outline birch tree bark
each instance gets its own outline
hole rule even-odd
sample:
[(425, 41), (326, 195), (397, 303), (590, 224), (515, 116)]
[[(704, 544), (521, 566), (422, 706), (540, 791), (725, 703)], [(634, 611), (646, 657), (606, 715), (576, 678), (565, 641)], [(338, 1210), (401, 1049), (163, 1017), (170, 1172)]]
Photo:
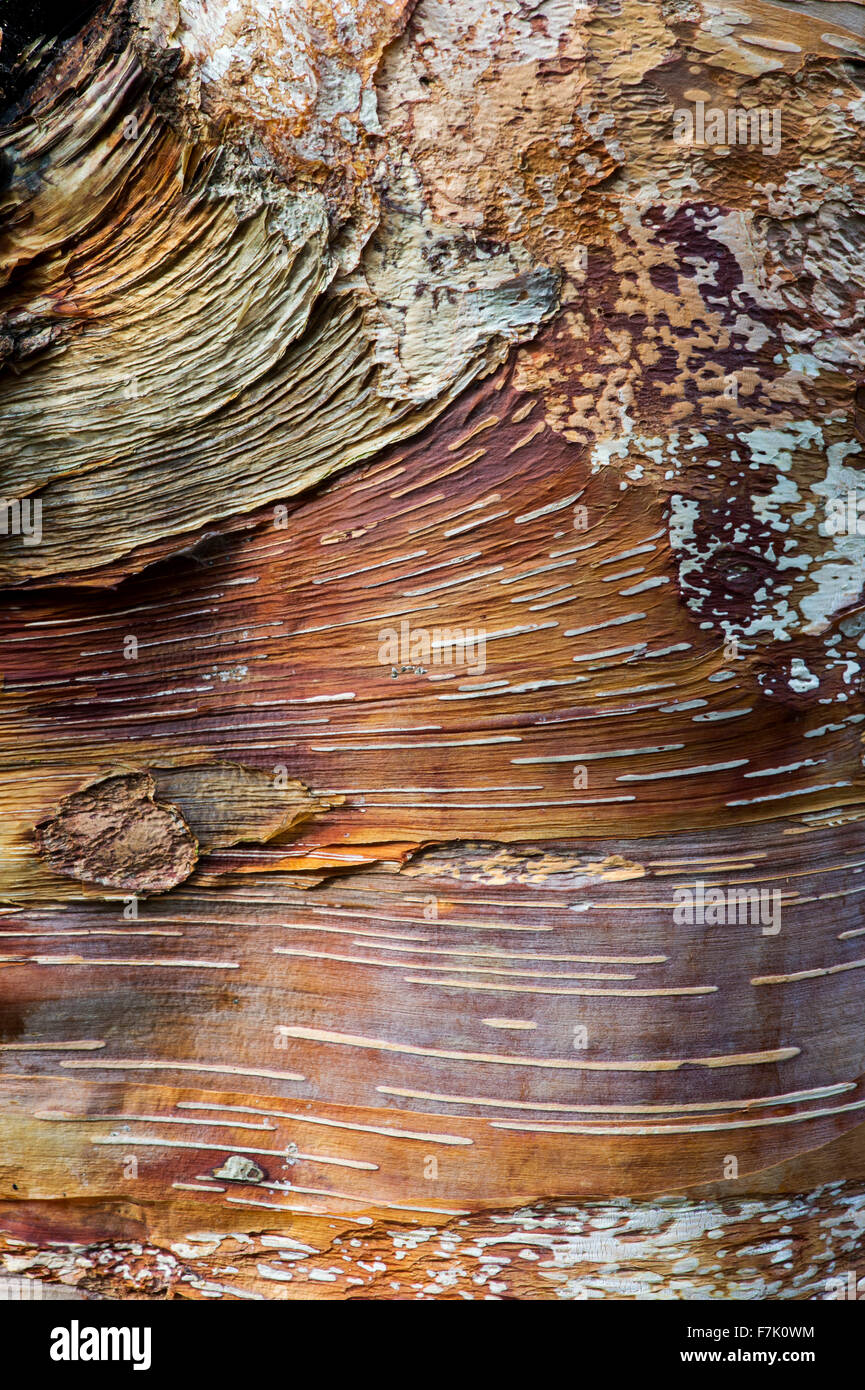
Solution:
[(862, 695), (865, 375), (863, 235), (865, 12), (859, 0), (590, 0), (208, 0), (114, 0), (32, 49), (12, 22), (4, 25), (0, 257), (3, 920), (0, 929), (0, 1260), (5, 1271), (115, 1297), (821, 1299), (855, 1291), (865, 1223)]

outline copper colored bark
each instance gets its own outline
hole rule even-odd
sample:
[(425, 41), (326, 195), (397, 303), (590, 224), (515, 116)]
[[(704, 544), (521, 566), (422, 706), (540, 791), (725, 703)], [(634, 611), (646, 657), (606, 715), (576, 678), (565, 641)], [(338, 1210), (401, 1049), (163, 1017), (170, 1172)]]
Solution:
[(863, 817), (865, 242), (862, 202), (865, 5), (674, 0), (345, 0), (287, 6), (116, 0), (29, 70), (0, 129), (0, 455), (3, 459), (0, 1011), (0, 1261), (4, 1267), (112, 1298), (824, 1298), (860, 1258), (865, 1228)]

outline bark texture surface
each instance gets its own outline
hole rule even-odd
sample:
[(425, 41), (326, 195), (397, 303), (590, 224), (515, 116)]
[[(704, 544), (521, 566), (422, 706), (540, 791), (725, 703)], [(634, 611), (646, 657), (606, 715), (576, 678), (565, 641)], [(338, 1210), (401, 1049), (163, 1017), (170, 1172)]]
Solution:
[[(0, 458), (4, 502), (0, 810), (0, 1267), (114, 1298), (820, 1298), (861, 1259), (865, 1221), (865, 808), (863, 676), (865, 545), (854, 507), (865, 495), (865, 7), (857, 0), (590, 0), (119, 1), (97, 7), (82, 31), (12, 61), (0, 136)], [(730, 901), (759, 902), (763, 916), (728, 913)]]

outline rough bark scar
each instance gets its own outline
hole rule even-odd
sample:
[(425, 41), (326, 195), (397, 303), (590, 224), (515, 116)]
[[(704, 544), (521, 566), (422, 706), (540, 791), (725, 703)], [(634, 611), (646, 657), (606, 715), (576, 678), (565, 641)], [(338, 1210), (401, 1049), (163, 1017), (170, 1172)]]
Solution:
[(162, 892), (174, 887), (190, 876), (198, 857), (198, 842), (177, 807), (155, 801), (156, 784), (148, 772), (110, 776), (64, 798), (55, 814), (34, 827), (37, 852), (53, 871), (82, 881), (144, 892)]
[(200, 854), (241, 843), (263, 843), (294, 831), (299, 824), (337, 803), (315, 797), (302, 782), (286, 777), (278, 784), (265, 772), (225, 762), (115, 773), (65, 797), (55, 813), (34, 828), (37, 852), (51, 870), (82, 881), (141, 892), (164, 892), (183, 882), (194, 870)]

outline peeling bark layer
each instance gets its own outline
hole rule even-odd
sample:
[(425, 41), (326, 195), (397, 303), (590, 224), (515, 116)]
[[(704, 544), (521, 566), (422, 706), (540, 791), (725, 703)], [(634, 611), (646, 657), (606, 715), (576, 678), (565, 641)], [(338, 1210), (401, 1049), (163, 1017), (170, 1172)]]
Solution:
[(863, 1033), (863, 537), (858, 524), (865, 414), (863, 175), (865, 6), (838, 2), (570, 0), (306, 0), (294, 6), (119, 0), (20, 68), (0, 133), (0, 458), (3, 464), (0, 963), (0, 1258), (6, 1270), (113, 1297), (820, 1298), (860, 1254), (865, 1220), (865, 1037)]
[(155, 1246), (138, 1239), (134, 1217), (113, 1224), (113, 1239), (102, 1247), (57, 1238), (42, 1252), (24, 1239), (8, 1239), (7, 1267), (19, 1276), (59, 1281), (66, 1295), (136, 1298), (239, 1299), (544, 1299), (589, 1300), (805, 1299), (824, 1296), (827, 1281), (846, 1286), (846, 1265), (860, 1250), (865, 1214), (862, 1191), (837, 1185), (792, 1198), (681, 1202), (666, 1198), (651, 1205), (635, 1202), (529, 1206), (514, 1212), (463, 1213), (435, 1222), (428, 1217), (410, 1226), (402, 1213), (357, 1222), (296, 1217), (290, 1231), (247, 1234), (209, 1229)]

